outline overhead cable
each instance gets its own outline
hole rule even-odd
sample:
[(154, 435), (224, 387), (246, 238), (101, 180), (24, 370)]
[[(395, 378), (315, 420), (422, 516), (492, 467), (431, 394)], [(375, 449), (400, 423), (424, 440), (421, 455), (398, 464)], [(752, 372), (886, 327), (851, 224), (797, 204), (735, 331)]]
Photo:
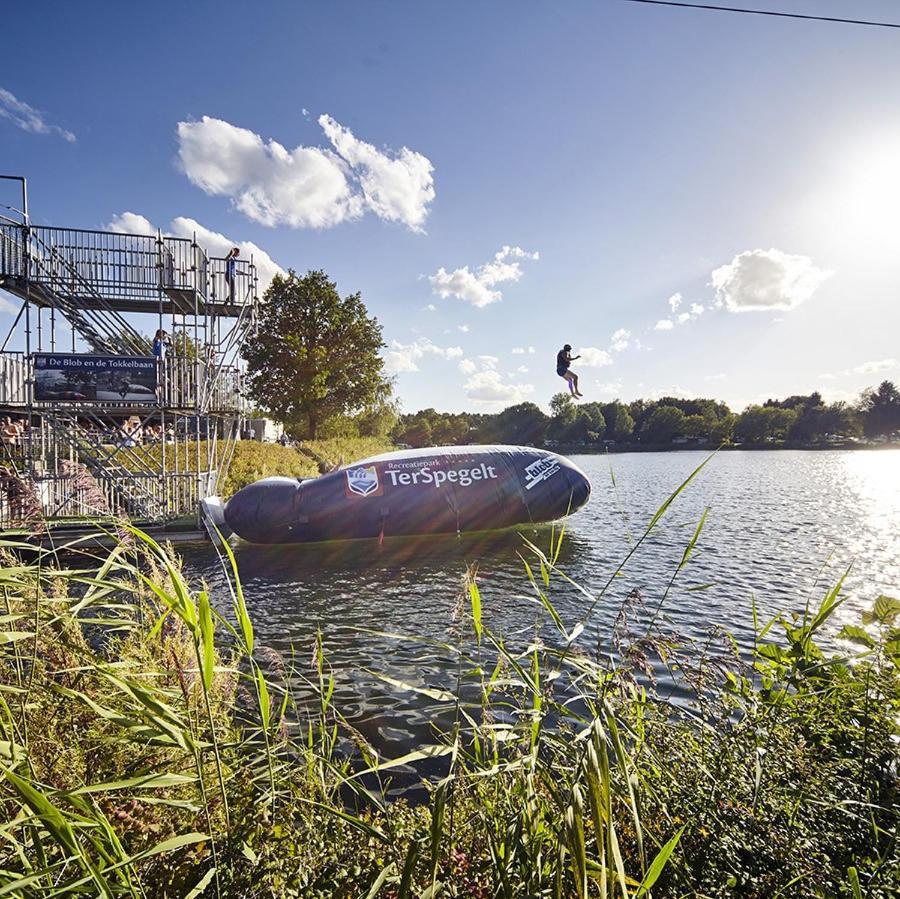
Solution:
[(680, 2), (680, 0), (624, 0), (624, 2), (639, 3), (650, 5), (748, 14), (753, 15), (815, 21), (896, 29), (900, 29), (900, 23), (896, 23), (825, 16), (821, 16), (777, 11), (725, 6), (712, 4), (689, 2)]

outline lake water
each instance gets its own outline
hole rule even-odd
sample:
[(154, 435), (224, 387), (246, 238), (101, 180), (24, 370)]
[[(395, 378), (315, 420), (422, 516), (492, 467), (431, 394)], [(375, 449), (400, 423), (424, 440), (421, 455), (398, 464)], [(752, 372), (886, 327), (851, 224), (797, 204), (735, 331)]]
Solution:
[[(604, 642), (624, 598), (636, 587), (649, 608), (656, 607), (705, 508), (710, 510), (696, 550), (665, 601), (666, 626), (688, 636), (702, 636), (712, 624), (728, 628), (744, 648), (752, 643), (752, 599), (764, 615), (803, 609), (810, 597), (817, 602), (851, 565), (845, 584), (847, 599), (834, 623), (854, 622), (879, 594), (900, 595), (900, 451), (878, 451), (730, 451), (717, 454), (682, 493), (597, 606), (579, 641), (588, 649)], [(523, 645), (547, 619), (535, 603), (518, 553), (525, 552), (523, 535), (547, 548), (550, 527), (485, 535), (324, 545), (269, 547), (238, 545), (236, 555), (258, 640), (289, 656), (293, 651), (302, 681), (320, 627), (337, 683), (335, 701), (346, 716), (387, 758), (401, 755), (417, 743), (433, 742), (432, 724), (440, 710), (426, 697), (392, 687), (371, 674), (373, 670), (409, 684), (454, 688), (457, 665), (452, 654), (434, 644), (456, 641), (461, 624), (454, 618), (466, 565), (476, 564), (486, 620), (494, 630)], [(594, 489), (589, 505), (570, 518), (559, 564), (570, 577), (594, 594), (605, 585), (659, 506), (707, 456), (702, 452), (572, 456), (589, 477)], [(219, 562), (212, 547), (185, 549), (186, 571), (209, 582), (220, 603), (229, 602)], [(582, 618), (591, 602), (576, 589), (558, 584), (551, 596), (569, 628)], [(421, 636), (434, 643), (406, 642), (366, 632), (371, 630)]]

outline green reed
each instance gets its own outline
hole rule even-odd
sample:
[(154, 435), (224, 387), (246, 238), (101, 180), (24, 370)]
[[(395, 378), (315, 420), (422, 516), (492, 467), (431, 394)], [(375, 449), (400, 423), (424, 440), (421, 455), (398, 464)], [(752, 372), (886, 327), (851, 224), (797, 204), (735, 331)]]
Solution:
[[(336, 679), (322, 635), (288, 660), (259, 645), (233, 553), (224, 545), (230, 595), (216, 597), (182, 572), (178, 558), (138, 529), (123, 525), (121, 543), (91, 564), (60, 568), (60, 557), (11, 540), (0, 543), (0, 896), (232, 896), (495, 897), (842, 896), (891, 896), (900, 886), (897, 833), (900, 601), (881, 596), (861, 622), (841, 629), (840, 653), (823, 649), (820, 636), (843, 603), (843, 579), (800, 611), (757, 623), (757, 646), (745, 657), (725, 633), (691, 644), (667, 634), (665, 611), (709, 524), (704, 511), (659, 597), (620, 596), (627, 561), (647, 542), (699, 468), (663, 504), (598, 595), (577, 585), (562, 565), (565, 528), (552, 529), (546, 550), (526, 539), (520, 556), (536, 614), (530, 634), (506, 635), (492, 627), (493, 597), (470, 568), (462, 578), (457, 618), (438, 647), (457, 661), (455, 691), (374, 672), (391, 691), (416, 693), (446, 714), (432, 741), (395, 758), (383, 758), (335, 705)], [(390, 798), (393, 772), (426, 762), (442, 767), (419, 804)], [(580, 638), (596, 605), (622, 605), (608, 638), (588, 649)], [(653, 685), (652, 660), (693, 699), (676, 706)], [(582, 596), (582, 611), (571, 622), (559, 608), (560, 590)], [(435, 644), (412, 634), (381, 634), (394, 640)]]

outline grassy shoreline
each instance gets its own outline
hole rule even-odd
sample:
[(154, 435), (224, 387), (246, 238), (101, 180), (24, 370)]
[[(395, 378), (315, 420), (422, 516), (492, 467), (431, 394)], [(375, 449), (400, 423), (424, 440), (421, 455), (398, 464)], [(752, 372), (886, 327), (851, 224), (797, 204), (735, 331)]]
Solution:
[[(334, 682), (322, 640), (289, 659), (258, 643), (231, 555), (222, 560), (231, 574), (229, 593), (214, 597), (182, 573), (178, 557), (122, 523), (118, 546), (88, 571), (56, 569), (50, 554), (23, 565), (9, 540), (0, 548), (4, 619), (0, 647), (0, 890), (6, 895), (365, 897), (644, 897), (892, 896), (900, 885), (897, 770), (900, 703), (900, 602), (883, 596), (859, 626), (843, 629), (842, 656), (826, 656), (818, 641), (842, 599), (840, 582), (804, 609), (757, 625), (757, 647), (742, 659), (728, 634), (711, 632), (705, 642), (689, 644), (667, 632), (665, 613), (668, 591), (645, 606), (632, 594), (602, 647), (585, 643), (581, 630), (605, 592), (587, 596), (581, 621), (563, 621), (553, 603), (555, 586), (569, 581), (559, 562), (564, 533), (554, 532), (546, 549), (523, 542), (523, 584), (541, 611), (543, 637), (511, 637), (491, 630), (474, 569), (461, 573), (459, 606), (444, 648), (459, 660), (456, 691), (382, 677), (388, 690), (421, 692), (447, 710), (454, 725), (400, 759), (383, 759), (332, 703)], [(385, 798), (393, 768), (427, 762), (443, 766), (418, 806)], [(661, 663), (693, 702), (675, 707), (649, 678), (650, 660)], [(673, 585), (703, 537), (704, 515), (670, 579)], [(662, 505), (631, 552), (641, 548), (684, 486)], [(297, 686), (316, 700), (295, 703)]]
[[(220, 487), (221, 496), (227, 497), (248, 484), (265, 477), (276, 475), (301, 478), (316, 477), (324, 469), (347, 463), (394, 448), (389, 441), (376, 438), (335, 438), (316, 441), (305, 441), (297, 447), (246, 440), (235, 442), (227, 474)], [(135, 459), (145, 459), (157, 464), (162, 450), (157, 444), (130, 449), (119, 458), (127, 467), (133, 467)], [(178, 459), (182, 471), (195, 471), (197, 458), (196, 443), (188, 442)], [(174, 448), (167, 447), (167, 465), (175, 466)], [(207, 454), (207, 444), (203, 440), (200, 445), (200, 458), (205, 461)], [(220, 444), (218, 459), (222, 461), (224, 449)]]

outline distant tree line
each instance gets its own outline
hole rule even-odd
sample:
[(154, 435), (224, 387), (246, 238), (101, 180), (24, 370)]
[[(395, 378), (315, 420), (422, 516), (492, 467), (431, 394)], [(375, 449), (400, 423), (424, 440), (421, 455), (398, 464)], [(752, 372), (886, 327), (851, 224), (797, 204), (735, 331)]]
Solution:
[(646, 446), (743, 444), (748, 445), (808, 445), (863, 438), (876, 439), (900, 435), (900, 391), (891, 381), (884, 381), (878, 388), (866, 390), (855, 405), (844, 402), (826, 403), (818, 392), (768, 400), (763, 405), (751, 405), (737, 415), (724, 403), (712, 399), (667, 397), (651, 400), (575, 403), (567, 393), (560, 393), (551, 398), (551, 415), (545, 414), (536, 404), (528, 402), (508, 407), (498, 414), (442, 413), (431, 408), (399, 416), (390, 434), (396, 442), (414, 447), (476, 443), (595, 445), (642, 445)]

